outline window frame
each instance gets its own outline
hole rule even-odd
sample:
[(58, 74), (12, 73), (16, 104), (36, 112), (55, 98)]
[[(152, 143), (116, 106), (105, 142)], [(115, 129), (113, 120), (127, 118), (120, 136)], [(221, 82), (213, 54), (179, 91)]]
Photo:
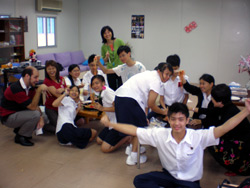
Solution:
[[(54, 16), (37, 16), (36, 21), (37, 28), (36, 26), (37, 33), (36, 31), (37, 38), (36, 36), (37, 40), (37, 47), (40, 48), (46, 48), (57, 47), (57, 37), (56, 30), (57, 32), (56, 27), (56, 17)], [(42, 27), (42, 30), (45, 30), (45, 32), (43, 31), (45, 34), (45, 41), (46, 39), (45, 44), (47, 45), (43, 46), (39, 46), (38, 42), (39, 40), (38, 41), (39, 32), (38, 23), (39, 25), (38, 20), (38, 18), (45, 19), (45, 22), (44, 20), (45, 27)], [(48, 45), (48, 34), (52, 33), (51, 31), (53, 30), (54, 32), (54, 45)], [(48, 29), (47, 25), (48, 23), (48, 19), (52, 19), (50, 18), (54, 19), (54, 28), (52, 27), (50, 27), (50, 31), (48, 33)]]

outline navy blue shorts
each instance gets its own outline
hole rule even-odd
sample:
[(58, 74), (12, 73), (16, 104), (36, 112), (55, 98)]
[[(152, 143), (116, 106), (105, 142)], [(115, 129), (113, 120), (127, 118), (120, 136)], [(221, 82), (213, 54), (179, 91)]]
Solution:
[(63, 144), (66, 144), (70, 142), (77, 147), (81, 149), (85, 148), (87, 145), (92, 134), (90, 129), (88, 128), (77, 128), (73, 126), (73, 125), (69, 123), (64, 123), (60, 131), (57, 134), (58, 141)]
[(117, 121), (117, 122), (122, 123), (130, 124), (134, 125), (138, 127), (144, 127), (148, 126), (147, 121), (146, 115), (144, 111), (141, 108), (137, 101), (132, 98), (126, 97), (120, 97), (116, 96), (115, 99), (115, 110)]
[(109, 129), (110, 128), (106, 127), (99, 133), (98, 137), (103, 141), (111, 145), (111, 146), (115, 146), (118, 142), (126, 136), (127, 135), (121, 135), (120, 132), (117, 131), (113, 129), (109, 130)]

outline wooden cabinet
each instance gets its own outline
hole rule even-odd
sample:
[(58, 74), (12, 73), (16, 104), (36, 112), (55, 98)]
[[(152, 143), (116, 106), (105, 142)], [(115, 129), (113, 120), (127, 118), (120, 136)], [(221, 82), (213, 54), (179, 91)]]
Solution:
[(1, 19), (0, 20), (0, 65), (3, 64), (10, 62), (20, 62), (25, 60), (25, 55), (24, 34), (24, 19), (22, 18), (3, 18)]

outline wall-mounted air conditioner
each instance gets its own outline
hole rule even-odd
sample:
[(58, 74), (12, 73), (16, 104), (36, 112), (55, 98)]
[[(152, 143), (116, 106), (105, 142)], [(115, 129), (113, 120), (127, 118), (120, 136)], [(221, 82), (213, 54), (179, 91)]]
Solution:
[(37, 10), (38, 11), (48, 11), (61, 12), (62, 10), (62, 0), (36, 0)]

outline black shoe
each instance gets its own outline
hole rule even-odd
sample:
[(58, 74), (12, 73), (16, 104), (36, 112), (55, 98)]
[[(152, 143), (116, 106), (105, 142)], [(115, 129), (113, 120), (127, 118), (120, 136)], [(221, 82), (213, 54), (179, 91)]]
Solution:
[[(18, 132), (20, 129), (20, 127), (16, 127), (18, 128), (14, 128), (13, 132), (16, 134), (18, 134)], [(32, 139), (32, 135), (31, 137), (25, 137), (26, 139), (31, 140)]]
[(14, 128), (13, 132), (16, 134), (18, 134), (18, 132), (20, 128), (21, 127), (16, 127), (18, 128)]
[(21, 136), (17, 134), (15, 138), (15, 143), (17, 143), (23, 146), (32, 146), (35, 144), (33, 143), (23, 136)]

